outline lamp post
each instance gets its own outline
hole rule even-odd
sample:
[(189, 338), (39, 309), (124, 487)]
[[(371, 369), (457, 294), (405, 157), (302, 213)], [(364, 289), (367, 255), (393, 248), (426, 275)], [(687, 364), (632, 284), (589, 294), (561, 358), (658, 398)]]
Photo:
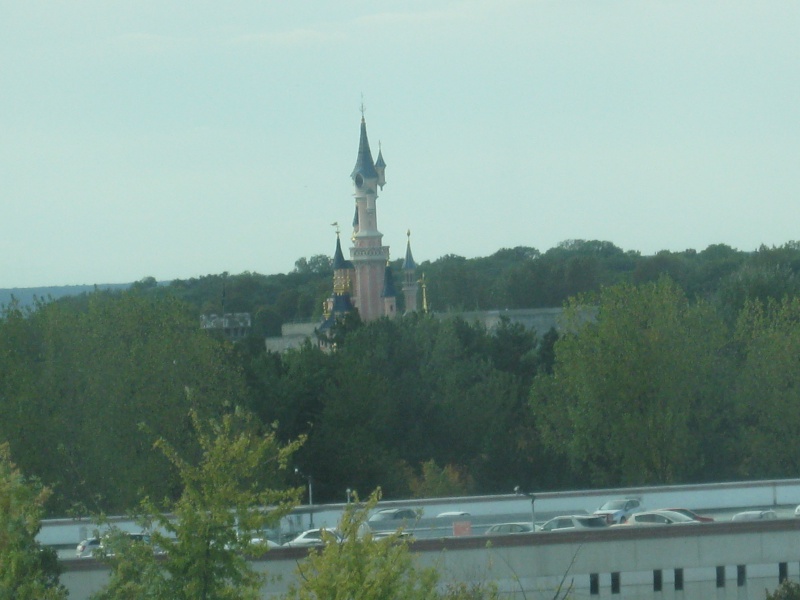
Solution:
[(535, 495), (527, 492), (523, 492), (519, 486), (515, 486), (514, 491), (515, 495), (521, 496), (525, 496), (530, 498), (531, 504), (531, 518), (532, 530), (535, 531), (535, 510), (534, 506), (535, 500)]
[(303, 473), (296, 467), (294, 470), (297, 475), (306, 479), (308, 484), (309, 506), (309, 529), (314, 528), (313, 515), (313, 477), (310, 475), (306, 475)]
[(352, 492), (351, 488), (347, 488), (346, 491), (346, 504), (348, 504), (350, 503), (352, 499), (352, 495), (353, 491)]

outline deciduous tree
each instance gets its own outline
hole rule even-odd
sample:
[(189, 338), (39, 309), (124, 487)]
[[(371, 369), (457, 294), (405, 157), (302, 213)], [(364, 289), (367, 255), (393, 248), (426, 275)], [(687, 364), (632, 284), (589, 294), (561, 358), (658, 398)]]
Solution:
[(50, 492), (35, 480), (26, 478), (11, 461), (8, 444), (3, 442), (0, 446), (0, 598), (18, 600), (59, 600), (67, 597), (66, 589), (58, 582), (59, 571), (55, 553), (51, 548), (43, 548), (35, 539), (40, 529), (44, 503)]
[(532, 388), (532, 404), (541, 434), (550, 446), (562, 450), (595, 484), (616, 485), (692, 481), (721, 475), (713, 471), (726, 462), (717, 455), (726, 450), (735, 432), (730, 429), (730, 408), (725, 402), (730, 365), (726, 359), (727, 331), (711, 306), (702, 302), (691, 304), (679, 287), (667, 277), (636, 287), (626, 284), (604, 289), (600, 295), (596, 320), (587, 320), (587, 308), (593, 300), (584, 296), (571, 302), (567, 311), (567, 333), (556, 345), (556, 361), (553, 376), (541, 375)]
[[(274, 524), (298, 502), (299, 489), (283, 487), (280, 471), (286, 468), (290, 457), (302, 443), (302, 439), (283, 445), (278, 442), (273, 430), (264, 431), (249, 415), (238, 411), (223, 416), (220, 421), (203, 422), (194, 411), (190, 415), (202, 450), (199, 462), (183, 455), (164, 438), (159, 438), (155, 444), (178, 472), (183, 486), (180, 498), (176, 502), (163, 505), (146, 498), (142, 504), (142, 524), (155, 526), (151, 536), (152, 547), (149, 552), (143, 552), (140, 545), (132, 545), (133, 551), (115, 553), (111, 560), (112, 574), (109, 586), (97, 596), (97, 600), (118, 600), (132, 598), (153, 598), (157, 600), (243, 600), (260, 598), (265, 576), (254, 572), (247, 560), (248, 555), (266, 551), (266, 546), (252, 541), (264, 538), (263, 528)], [(163, 557), (156, 557), (154, 547), (164, 551)]]

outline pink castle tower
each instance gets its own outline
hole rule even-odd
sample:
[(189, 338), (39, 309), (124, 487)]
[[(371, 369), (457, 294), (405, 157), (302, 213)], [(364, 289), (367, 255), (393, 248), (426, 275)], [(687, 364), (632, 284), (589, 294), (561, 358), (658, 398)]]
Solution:
[(362, 112), (360, 140), (356, 163), (350, 177), (353, 181), (356, 210), (353, 223), (353, 245), (350, 249), (351, 262), (355, 271), (355, 279), (352, 292), (353, 302), (363, 321), (369, 321), (385, 316), (387, 304), (384, 295), (386, 266), (389, 259), (389, 248), (382, 244), (382, 235), (378, 229), (376, 204), (378, 186), (382, 189), (385, 182), (385, 163), (380, 150), (377, 162), (373, 162), (367, 135), (365, 120)]

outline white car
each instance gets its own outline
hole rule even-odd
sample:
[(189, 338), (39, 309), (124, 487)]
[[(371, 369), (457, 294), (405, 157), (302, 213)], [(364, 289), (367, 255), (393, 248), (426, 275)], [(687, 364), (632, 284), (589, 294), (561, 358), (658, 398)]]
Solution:
[(622, 498), (608, 501), (601, 505), (598, 510), (594, 511), (595, 515), (603, 516), (609, 524), (622, 523), (626, 521), (630, 515), (645, 510), (641, 503), (641, 500), (637, 498)]
[(304, 531), (291, 540), (283, 544), (284, 547), (309, 547), (320, 546), (329, 541), (340, 542), (341, 539), (338, 533), (333, 530), (321, 528)]
[[(103, 540), (107, 540), (107, 535), (102, 538), (94, 537), (83, 540), (76, 546), (76, 558), (90, 558), (94, 557), (98, 554), (102, 556), (109, 557), (114, 555), (113, 551), (107, 548)], [(122, 535), (126, 536), (130, 542), (139, 542), (150, 543), (150, 536), (144, 532), (140, 533), (124, 533), (123, 531)], [(159, 552), (155, 548), (154, 552)]]
[(684, 524), (695, 524), (699, 522), (686, 515), (679, 512), (667, 510), (657, 510), (653, 511), (647, 511), (630, 515), (625, 523), (619, 524), (619, 526), (646, 526), (661, 525)]
[(754, 510), (752, 511), (746, 511), (735, 514), (732, 518), (733, 521), (767, 520), (777, 519), (777, 514), (772, 510)]
[(540, 531), (547, 532), (557, 532), (584, 529), (595, 529), (606, 528), (608, 525), (604, 516), (592, 515), (566, 515), (553, 518), (548, 521), (541, 526)]
[(76, 547), (76, 558), (89, 558), (93, 557), (95, 551), (97, 551), (101, 546), (101, 540), (96, 537), (83, 539)]
[(467, 517), (471, 515), (469, 512), (459, 511), (446, 511), (436, 515), (436, 518), (444, 518), (442, 519), (451, 518)]

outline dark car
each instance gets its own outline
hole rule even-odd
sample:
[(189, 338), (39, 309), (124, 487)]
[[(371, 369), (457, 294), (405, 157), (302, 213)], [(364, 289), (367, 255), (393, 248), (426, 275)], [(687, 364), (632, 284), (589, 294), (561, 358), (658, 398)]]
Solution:
[(513, 522), (511, 523), (501, 523), (490, 526), (485, 533), (487, 535), (513, 534), (518, 533), (530, 533), (534, 531), (534, 525), (530, 522)]

